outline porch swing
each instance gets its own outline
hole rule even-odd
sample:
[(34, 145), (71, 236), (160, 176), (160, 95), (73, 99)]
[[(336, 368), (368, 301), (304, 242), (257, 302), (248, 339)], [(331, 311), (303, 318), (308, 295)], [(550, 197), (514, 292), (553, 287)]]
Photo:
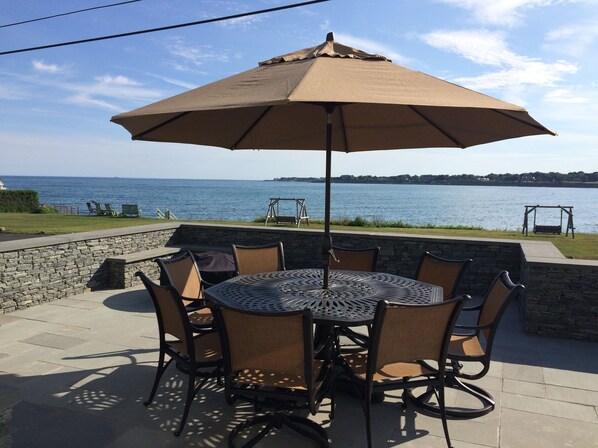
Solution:
[[(266, 226), (270, 220), (278, 224), (290, 224), (299, 227), (302, 222), (305, 222), (309, 226), (309, 217), (307, 213), (307, 208), (305, 198), (270, 198), (265, 223)], [(294, 214), (280, 214), (280, 203), (294, 202), (295, 207)]]
[[(565, 215), (567, 216), (566, 235), (567, 237), (570, 229), (571, 231), (572, 238), (574, 238), (574, 231), (572, 206), (562, 206), (558, 205), (556, 206), (526, 205), (525, 208), (524, 219), (522, 233), (528, 236), (529, 220), (529, 216), (533, 211), (533, 224), (532, 231), (536, 234), (548, 234), (559, 235), (562, 233), (563, 223), (563, 219)], [(551, 209), (560, 209), (560, 225), (554, 225), (536, 224), (537, 210), (542, 208)]]

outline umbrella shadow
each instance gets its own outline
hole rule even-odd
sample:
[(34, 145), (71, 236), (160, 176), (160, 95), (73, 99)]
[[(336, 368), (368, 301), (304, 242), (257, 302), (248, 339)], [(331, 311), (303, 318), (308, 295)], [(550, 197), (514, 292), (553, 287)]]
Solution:
[(155, 310), (149, 294), (145, 288), (143, 289), (126, 290), (126, 291), (114, 294), (104, 300), (102, 304), (109, 308), (120, 311), (139, 313), (155, 313)]

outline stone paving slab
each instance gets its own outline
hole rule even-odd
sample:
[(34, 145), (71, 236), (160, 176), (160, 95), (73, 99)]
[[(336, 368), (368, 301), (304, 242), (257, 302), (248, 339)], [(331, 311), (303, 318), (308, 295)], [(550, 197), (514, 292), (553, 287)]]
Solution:
[(20, 341), (24, 343), (46, 347), (60, 349), (68, 349), (87, 342), (85, 339), (49, 333), (45, 332)]
[(501, 447), (508, 448), (552, 447), (583, 448), (598, 448), (598, 427), (594, 424), (567, 419), (516, 410), (504, 409), (501, 421)]

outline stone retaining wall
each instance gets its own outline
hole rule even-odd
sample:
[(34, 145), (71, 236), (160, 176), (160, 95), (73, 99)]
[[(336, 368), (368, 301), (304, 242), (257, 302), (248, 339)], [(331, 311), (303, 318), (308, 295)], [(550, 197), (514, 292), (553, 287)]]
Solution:
[(598, 341), (598, 266), (596, 262), (581, 260), (562, 260), (558, 262), (532, 259), (527, 261), (527, 273), (528, 277), (526, 302), (525, 307), (525, 328), (527, 332), (548, 336)]
[[(4, 242), (0, 242), (0, 314), (56, 299), (77, 295), (89, 290), (111, 288), (107, 258), (168, 246), (190, 246), (221, 249), (232, 244), (264, 244), (279, 240), (284, 241), (287, 269), (321, 266), (321, 230), (285, 228), (168, 223), (104, 231)], [(527, 287), (520, 303), (527, 332), (551, 336), (598, 341), (598, 261), (567, 260), (550, 243), (487, 239), (453, 238), (384, 233), (332, 232), (335, 245), (350, 248), (381, 246), (378, 270), (411, 277), (423, 252), (428, 251), (449, 258), (471, 258), (475, 260), (463, 279), (461, 292), (481, 296), (500, 270), (508, 270), (513, 280), (523, 282)], [(143, 264), (131, 266), (129, 270), (155, 268), (151, 261), (143, 260)], [(138, 279), (126, 277), (127, 286)]]
[(105, 261), (107, 257), (120, 255), (146, 249), (150, 249), (175, 243), (177, 224), (170, 223), (165, 225), (142, 226), (97, 232), (91, 232), (4, 242), (0, 243), (0, 313), (5, 313), (50, 301), (79, 294), (91, 290), (108, 288), (109, 284), (109, 272)]

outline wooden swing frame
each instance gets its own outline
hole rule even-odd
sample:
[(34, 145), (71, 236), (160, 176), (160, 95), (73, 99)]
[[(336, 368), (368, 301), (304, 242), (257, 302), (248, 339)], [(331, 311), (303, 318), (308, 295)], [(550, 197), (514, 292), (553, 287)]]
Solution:
[[(529, 216), (533, 211), (533, 226), (532, 231), (536, 234), (552, 234), (559, 235), (562, 233), (563, 223), (563, 217), (567, 215), (566, 236), (568, 236), (570, 230), (573, 239), (575, 237), (574, 233), (573, 216), (573, 206), (564, 206), (558, 205), (554, 206), (526, 205), (525, 208), (524, 219), (522, 233), (528, 236), (529, 222)], [(541, 208), (554, 209), (560, 209), (560, 225), (544, 225), (536, 224), (536, 217), (537, 209)]]

